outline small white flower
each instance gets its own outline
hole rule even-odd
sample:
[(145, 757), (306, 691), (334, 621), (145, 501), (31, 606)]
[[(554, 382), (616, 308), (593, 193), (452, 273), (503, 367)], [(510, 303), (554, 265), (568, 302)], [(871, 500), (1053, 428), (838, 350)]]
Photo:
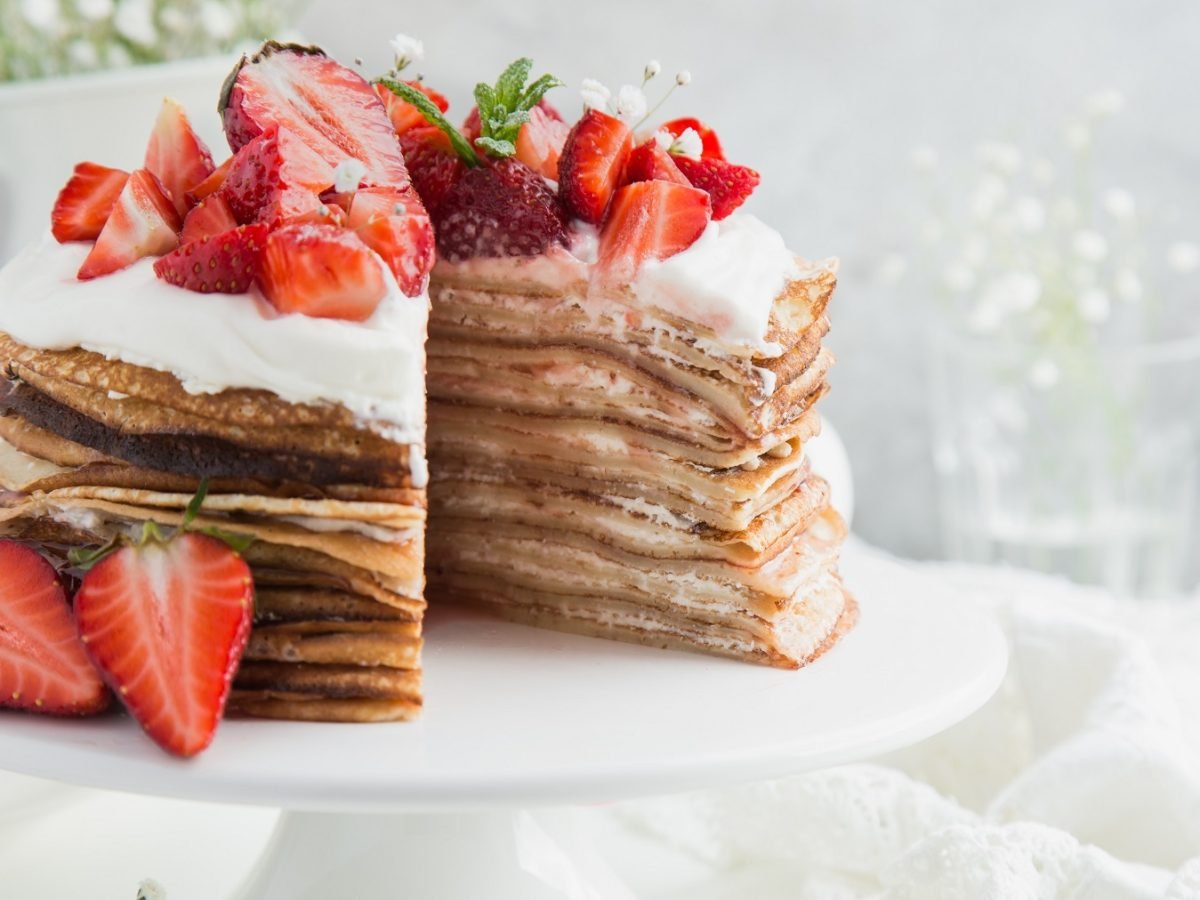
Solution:
[(977, 159), (984, 164), (993, 168), (1005, 175), (1013, 175), (1019, 170), (1022, 163), (1022, 154), (1016, 146), (1009, 144), (997, 142), (989, 142), (980, 145), (976, 151)]
[(89, 21), (97, 21), (105, 19), (112, 15), (114, 6), (112, 0), (75, 0), (75, 10), (80, 16)]
[(1103, 261), (1108, 253), (1108, 244), (1104, 236), (1095, 231), (1089, 229), (1085, 229), (1076, 233), (1072, 240), (1072, 248), (1075, 254), (1087, 262), (1096, 263)]
[(1040, 278), (1032, 272), (1022, 271), (1013, 271), (1004, 276), (997, 282), (997, 286), (1003, 293), (1003, 301), (1008, 308), (1016, 312), (1026, 312), (1036, 306), (1042, 296), (1042, 283)]
[(670, 132), (664, 129), (659, 129), (653, 136), (655, 142), (658, 148), (668, 152), (675, 141), (674, 135)]
[(1137, 272), (1127, 266), (1117, 271), (1114, 280), (1114, 290), (1118, 298), (1127, 303), (1134, 303), (1141, 299), (1143, 292), (1142, 284)]
[(685, 69), (677, 73), (676, 78), (676, 84), (682, 86), (688, 85), (691, 80), (691, 72)]
[(703, 149), (703, 144), (700, 135), (692, 128), (688, 127), (674, 140), (669, 149), (673, 155), (683, 156), (694, 160), (700, 159)]
[(633, 85), (622, 85), (618, 92), (616, 102), (616, 112), (621, 119), (630, 122), (637, 122), (645, 116), (648, 108), (645, 95), (641, 89)]
[(228, 40), (234, 33), (237, 26), (237, 19), (227, 3), (208, 0), (200, 5), (199, 15), (201, 26), (209, 36), (219, 41)]
[(994, 173), (987, 173), (980, 181), (971, 199), (971, 207), (973, 215), (980, 221), (985, 221), (991, 218), (1004, 200), (1008, 192), (1007, 184)]
[(1013, 211), (1018, 227), (1025, 232), (1036, 232), (1041, 230), (1044, 226), (1046, 218), (1046, 211), (1044, 205), (1037, 197), (1030, 195), (1023, 195), (1015, 199), (1013, 206)]
[(943, 273), (943, 279), (947, 287), (956, 292), (962, 293), (971, 289), (975, 283), (975, 274), (973, 269), (963, 261), (948, 264)]
[(338, 192), (347, 192), (356, 191), (366, 171), (365, 165), (360, 161), (354, 158), (346, 158), (334, 168), (334, 189)]
[(929, 145), (919, 145), (911, 149), (909, 157), (911, 165), (918, 171), (929, 172), (936, 170), (940, 162), (939, 155), (936, 149)]
[(645, 64), (644, 71), (644, 79), (648, 81), (657, 76), (661, 71), (661, 66), (658, 60), (652, 59)]
[(580, 92), (585, 106), (590, 109), (606, 110), (612, 93), (603, 83), (595, 79), (585, 78), (582, 82)]
[(1118, 221), (1125, 222), (1132, 220), (1136, 212), (1136, 206), (1134, 197), (1129, 191), (1119, 188), (1111, 188), (1104, 193), (1102, 200), (1108, 214)]
[(1077, 302), (1077, 307), (1082, 318), (1089, 323), (1097, 325), (1103, 323), (1110, 317), (1111, 305), (1107, 293), (1099, 288), (1090, 288), (1079, 295)]
[(1172, 244), (1167, 248), (1166, 257), (1167, 265), (1177, 273), (1188, 273), (1200, 267), (1200, 247), (1193, 243), (1184, 241), (1179, 241)]
[(21, 0), (21, 13), (29, 25), (37, 30), (49, 33), (57, 33), (62, 25), (60, 5), (58, 0)]
[(398, 33), (389, 41), (395, 60), (394, 68), (398, 71), (413, 63), (421, 61), (424, 57), (424, 46), (421, 40), (402, 33)]
[(1087, 98), (1085, 106), (1089, 115), (1098, 119), (1109, 118), (1118, 114), (1124, 109), (1125, 99), (1122, 93), (1114, 89), (1107, 89), (1095, 93)]
[(159, 39), (153, 18), (153, 8), (148, 0), (120, 0), (112, 22), (118, 33), (133, 43), (143, 46), (151, 46)]
[(158, 882), (153, 879), (147, 879), (143, 880), (139, 885), (136, 900), (166, 900), (167, 893), (164, 887)]
[(67, 54), (74, 68), (80, 70), (91, 70), (99, 65), (99, 56), (96, 46), (88, 40), (79, 39), (71, 42), (67, 48)]
[(1090, 146), (1092, 137), (1090, 129), (1086, 125), (1079, 123), (1073, 123), (1064, 128), (1064, 139), (1068, 147), (1075, 152), (1081, 152), (1085, 150)]
[(1053, 361), (1046, 359), (1038, 360), (1030, 369), (1028, 376), (1030, 384), (1035, 388), (1041, 390), (1047, 390), (1057, 384), (1060, 378), (1060, 372), (1058, 367)]

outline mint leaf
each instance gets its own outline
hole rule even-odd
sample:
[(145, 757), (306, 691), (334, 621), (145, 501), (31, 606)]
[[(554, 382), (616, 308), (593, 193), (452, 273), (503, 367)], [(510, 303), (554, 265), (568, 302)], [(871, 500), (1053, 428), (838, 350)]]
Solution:
[(527, 110), (531, 109), (538, 104), (549, 90), (565, 85), (562, 81), (552, 75), (546, 74), (539, 78), (527, 87), (519, 99), (518, 108)]
[(504, 140), (498, 140), (487, 137), (481, 137), (476, 139), (476, 145), (486, 150), (493, 157), (508, 157), (515, 155), (515, 144), (510, 141)]
[(526, 85), (532, 66), (532, 59), (520, 58), (511, 63), (500, 76), (495, 85), (478, 84), (474, 90), (481, 123), (481, 134), (475, 141), (476, 146), (486, 151), (491, 157), (507, 157), (515, 154), (515, 145), (521, 126), (530, 120), (530, 109), (536, 106), (550, 89), (560, 86), (564, 83), (552, 75), (547, 74)]
[(185, 531), (197, 517), (208, 491), (209, 483), (208, 478), (206, 477), (201, 479), (196, 492), (194, 496), (187, 506), (180, 528)]
[(524, 87), (532, 67), (532, 60), (528, 58), (519, 58), (509, 65), (505, 71), (501, 74), (496, 84), (495, 93), (503, 105), (509, 110), (516, 110)]
[(468, 167), (476, 167), (481, 163), (466, 138), (445, 117), (435, 104), (422, 92), (402, 82), (384, 78), (377, 81), (397, 96), (416, 107), (428, 123), (437, 127), (447, 135), (454, 150)]
[(256, 540), (255, 536), (242, 534), (212, 526), (196, 530), (206, 535), (217, 539), (225, 543), (238, 554), (244, 553)]

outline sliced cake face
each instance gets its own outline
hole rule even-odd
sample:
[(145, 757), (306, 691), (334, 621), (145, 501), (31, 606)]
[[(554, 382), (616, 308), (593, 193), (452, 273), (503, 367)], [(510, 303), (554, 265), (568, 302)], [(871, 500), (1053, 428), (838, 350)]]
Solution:
[[(116, 620), (144, 603), (156, 610), (139, 566), (170, 573), (164, 584), (197, 586), (211, 535), (226, 538), (253, 586), (252, 630), (227, 647), (202, 645), (208, 632), (197, 630), (189, 659), (234, 657), (234, 682), (195, 695), (152, 696), (136, 684), (121, 696), (149, 733), (172, 752), (190, 755), (205, 746), (222, 707), (263, 716), (358, 721), (411, 718), (421, 709), (420, 652), (424, 598), (427, 284), (435, 253), (432, 223), (412, 185), (386, 108), (370, 83), (314, 49), (270, 44), (232, 72), (221, 101), (232, 155), (214, 160), (176, 103), (164, 104), (140, 169), (79, 165), (54, 208), (51, 235), (0, 270), (0, 536), (25, 542), (83, 582), (89, 628), (111, 627), (122, 643), (94, 660), (111, 686), (127, 686), (120, 660), (136, 649), (170, 659), (170, 647)], [(239, 595), (220, 591), (199, 593), (218, 609), (236, 608)], [(189, 634), (182, 613), (170, 613), (161, 634)]]
[(434, 219), (440, 256), (432, 277), (428, 381), (430, 402), (430, 591), (435, 600), (472, 602), (516, 621), (675, 648), (696, 649), (778, 666), (799, 666), (817, 656), (854, 622), (855, 607), (841, 587), (836, 565), (845, 528), (829, 503), (828, 487), (806, 462), (803, 444), (820, 429), (815, 405), (828, 389), (827, 307), (836, 283), (837, 261), (811, 264), (789, 253), (778, 233), (737, 209), (760, 182), (755, 171), (727, 160), (717, 133), (696, 119), (677, 119), (646, 129), (644, 101), (629, 87), (614, 97), (593, 82), (584, 89), (586, 112), (570, 123), (526, 84), (531, 65), (519, 59), (492, 85), (481, 84), (461, 130), (447, 120), (445, 104), (423, 103), (429, 87), (386, 79), (384, 85), (423, 116), (403, 117), (400, 137), (413, 178)]

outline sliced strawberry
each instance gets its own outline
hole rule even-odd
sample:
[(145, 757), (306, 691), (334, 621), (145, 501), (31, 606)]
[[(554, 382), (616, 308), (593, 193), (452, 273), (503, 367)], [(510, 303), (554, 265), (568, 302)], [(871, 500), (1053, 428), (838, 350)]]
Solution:
[(573, 216), (594, 224), (602, 220), (614, 191), (621, 182), (626, 162), (632, 148), (632, 132), (624, 122), (597, 109), (589, 109), (574, 126), (568, 136), (559, 163), (559, 193), (566, 209)]
[(634, 149), (629, 158), (625, 175), (625, 182), (630, 183), (643, 181), (662, 180), (685, 185), (691, 184), (679, 169), (673, 157), (653, 140), (649, 140)]
[(269, 231), (267, 224), (242, 225), (217, 235), (207, 235), (186, 244), (155, 262), (154, 268), (157, 276), (168, 283), (199, 293), (243, 293), (248, 291), (258, 274), (260, 259)]
[(222, 234), (235, 228), (238, 224), (229, 206), (228, 202), (222, 194), (218, 193), (210, 196), (193, 207), (188, 213), (184, 220), (180, 241), (182, 246), (207, 236)]
[(99, 674), (88, 659), (71, 616), (62, 584), (54, 568), (32, 548), (4, 539), (0, 544), (0, 706), (58, 715), (84, 715), (98, 712), (108, 707), (111, 697)]
[(51, 231), (59, 242), (95, 240), (100, 233), (129, 177), (127, 172), (88, 162), (82, 162), (76, 165), (72, 176), (60, 192), (51, 215)]
[(370, 318), (388, 290), (378, 258), (353, 232), (326, 225), (301, 224), (284, 226), (269, 236), (261, 262), (260, 284), (268, 301), (282, 313), (300, 313), (308, 316), (362, 321)]
[(232, 156), (221, 164), (204, 180), (187, 191), (186, 195), (189, 203), (194, 204), (199, 202), (219, 190), (223, 185), (228, 172), (233, 162)]
[(702, 142), (701, 158), (712, 158), (722, 160), (726, 158), (718, 137), (715, 131), (697, 119), (688, 117), (675, 119), (663, 124), (661, 128), (678, 138), (686, 129), (690, 128), (696, 131)]
[(182, 106), (170, 98), (165, 98), (146, 149), (144, 167), (155, 174), (164, 185), (181, 217), (188, 211), (187, 192), (203, 182), (214, 170), (213, 158), (208, 148), (194, 131)]
[(626, 284), (633, 280), (645, 259), (665, 259), (691, 246), (703, 232), (711, 218), (709, 197), (703, 190), (661, 180), (636, 182), (621, 188), (615, 195), (609, 215), (600, 233), (596, 271), (602, 284)]
[[(423, 127), (428, 124), (424, 116), (414, 105), (402, 99), (382, 84), (375, 84), (375, 90), (381, 100), (397, 135), (402, 134), (415, 127)], [(449, 104), (445, 96), (418, 80), (408, 80), (403, 82), (426, 95), (437, 107), (443, 113), (448, 109)]]
[(326, 57), (320, 49), (268, 42), (251, 58), (242, 60), (226, 82), (219, 106), (231, 148), (237, 151), (275, 124), (291, 130), (332, 167), (349, 158), (361, 160), (366, 166), (364, 181), (367, 185), (405, 187), (410, 181), (396, 138), (395, 131), (376, 92), (359, 74)]
[(530, 112), (530, 120), (521, 126), (515, 145), (515, 157), (538, 173), (552, 180), (558, 180), (560, 158), (570, 127), (559, 118), (555, 118), (541, 107), (534, 107)]
[(434, 264), (435, 239), (431, 220), (412, 187), (402, 190), (373, 188), (356, 191), (346, 225), (357, 233), (364, 243), (378, 254), (392, 271), (402, 292), (411, 297), (419, 296), (424, 290), (429, 272)]
[(460, 178), (467, 169), (465, 165), (453, 150), (446, 135), (437, 127), (425, 126), (411, 129), (400, 137), (400, 141), (414, 187), (431, 215), (437, 210), (450, 187)]
[[(462, 133), (472, 145), (482, 132), (482, 126), (478, 106), (473, 106), (460, 129)], [(563, 118), (559, 111), (543, 98), (533, 109), (540, 110), (545, 117), (557, 122), (564, 122)], [(533, 111), (531, 109), (531, 119)]]
[(705, 190), (711, 197), (713, 219), (720, 220), (728, 216), (746, 200), (760, 182), (760, 175), (752, 169), (714, 158), (702, 158), (698, 160), (677, 156), (674, 161), (693, 186)]
[(77, 274), (78, 279), (86, 280), (117, 271), (148, 255), (163, 255), (178, 246), (181, 223), (175, 207), (157, 178), (146, 169), (138, 169), (131, 174), (96, 242)]
[(245, 561), (224, 542), (203, 534), (183, 532), (166, 541), (153, 536), (139, 545), (125, 546), (103, 559), (85, 574), (74, 602), (77, 626), (92, 658), (135, 719), (162, 748), (180, 756), (192, 756), (209, 746), (224, 709), (231, 683), (247, 639), (252, 621), (253, 589), (250, 570)]
[(320, 217), (323, 205), (318, 195), (334, 184), (334, 169), (286, 127), (270, 126), (267, 130), (240, 149), (235, 156), (221, 191), (238, 222), (249, 223), (258, 221), (276, 223)]
[(446, 193), (434, 217), (439, 255), (446, 260), (456, 262), (475, 257), (538, 256), (555, 244), (567, 244), (567, 235), (559, 202), (542, 177), (519, 161), (511, 158), (502, 158), (465, 171)]

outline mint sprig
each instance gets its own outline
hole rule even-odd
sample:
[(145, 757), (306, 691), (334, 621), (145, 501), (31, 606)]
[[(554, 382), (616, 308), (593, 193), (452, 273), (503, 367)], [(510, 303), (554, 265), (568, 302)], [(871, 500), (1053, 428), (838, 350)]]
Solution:
[(386, 78), (382, 78), (377, 81), (397, 96), (416, 107), (428, 123), (437, 127), (446, 134), (454, 150), (468, 167), (477, 167), (480, 163), (470, 144), (454, 125), (449, 122), (435, 104), (421, 91), (403, 82)]

